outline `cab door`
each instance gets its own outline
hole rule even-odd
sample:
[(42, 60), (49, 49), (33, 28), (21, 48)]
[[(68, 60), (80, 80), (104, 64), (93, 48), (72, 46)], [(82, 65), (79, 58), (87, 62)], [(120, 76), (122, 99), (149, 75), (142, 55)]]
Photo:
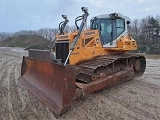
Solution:
[(125, 31), (125, 28), (124, 19), (101, 19), (100, 22), (100, 32), (101, 40), (103, 47), (117, 47), (117, 40), (118, 40), (120, 35)]

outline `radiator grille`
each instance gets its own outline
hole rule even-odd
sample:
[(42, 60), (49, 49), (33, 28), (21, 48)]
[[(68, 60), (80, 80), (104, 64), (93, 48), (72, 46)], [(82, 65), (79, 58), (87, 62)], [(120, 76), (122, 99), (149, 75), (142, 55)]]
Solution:
[[(68, 55), (69, 51), (69, 43), (67, 42), (58, 42), (60, 43), (56, 43), (56, 59), (62, 59), (61, 62), (64, 63)], [(66, 63), (69, 63), (69, 59), (68, 62)]]

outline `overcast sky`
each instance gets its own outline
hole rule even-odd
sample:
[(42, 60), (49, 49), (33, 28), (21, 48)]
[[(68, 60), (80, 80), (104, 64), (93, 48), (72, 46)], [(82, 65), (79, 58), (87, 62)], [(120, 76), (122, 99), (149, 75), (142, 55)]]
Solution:
[(96, 16), (102, 14), (107, 14), (115, 12), (122, 13), (122, 14), (127, 16), (131, 19), (136, 19), (136, 18), (140, 19), (149, 15), (154, 15), (160, 14), (160, 0), (0, 0), (0, 32), (13, 32), (21, 30), (37, 30), (41, 28), (56, 28), (58, 27), (58, 23), (63, 20), (61, 17), (62, 13), (67, 15), (69, 20), (70, 20), (69, 25), (74, 25), (74, 20), (77, 16), (82, 15), (81, 9), (79, 9), (83, 6), (84, 6), (88, 7), (89, 11), (89, 19), (94, 16)]

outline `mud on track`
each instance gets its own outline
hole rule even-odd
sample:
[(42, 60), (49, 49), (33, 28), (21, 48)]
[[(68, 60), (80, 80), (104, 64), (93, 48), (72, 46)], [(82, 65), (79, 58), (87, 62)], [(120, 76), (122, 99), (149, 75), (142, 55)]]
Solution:
[[(62, 120), (106, 120), (111, 120), (109, 119), (117, 120), (122, 119), (126, 120), (130, 119), (147, 120), (160, 120), (160, 60), (157, 56), (155, 60), (153, 56), (147, 56), (147, 68), (145, 74), (141, 78), (137, 78), (132, 81), (121, 84), (112, 88), (91, 94), (83, 99), (79, 99), (73, 102), (73, 103), (66, 113), (62, 115), (59, 119)], [(22, 58), (23, 55), (27, 55), (27, 53), (22, 50), (18, 48), (0, 48), (0, 120), (55, 120), (55, 118), (49, 110), (45, 106), (17, 81), (20, 75), (20, 70)]]

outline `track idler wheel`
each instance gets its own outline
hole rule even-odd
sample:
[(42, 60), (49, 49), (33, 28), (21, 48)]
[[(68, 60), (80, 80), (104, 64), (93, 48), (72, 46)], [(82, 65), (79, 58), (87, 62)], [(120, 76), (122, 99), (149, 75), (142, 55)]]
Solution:
[(132, 58), (130, 58), (129, 61), (129, 66), (133, 68), (134, 69), (135, 77), (139, 77), (142, 76), (145, 70), (146, 66), (146, 61), (144, 56), (140, 56), (142, 57)]
[(129, 65), (134, 68), (134, 71), (137, 72), (139, 71), (141, 67), (141, 63), (139, 59), (133, 58), (132, 57), (129, 61)]
[(141, 64), (139, 59), (136, 59), (134, 65), (134, 69), (135, 71), (139, 71), (141, 67)]

